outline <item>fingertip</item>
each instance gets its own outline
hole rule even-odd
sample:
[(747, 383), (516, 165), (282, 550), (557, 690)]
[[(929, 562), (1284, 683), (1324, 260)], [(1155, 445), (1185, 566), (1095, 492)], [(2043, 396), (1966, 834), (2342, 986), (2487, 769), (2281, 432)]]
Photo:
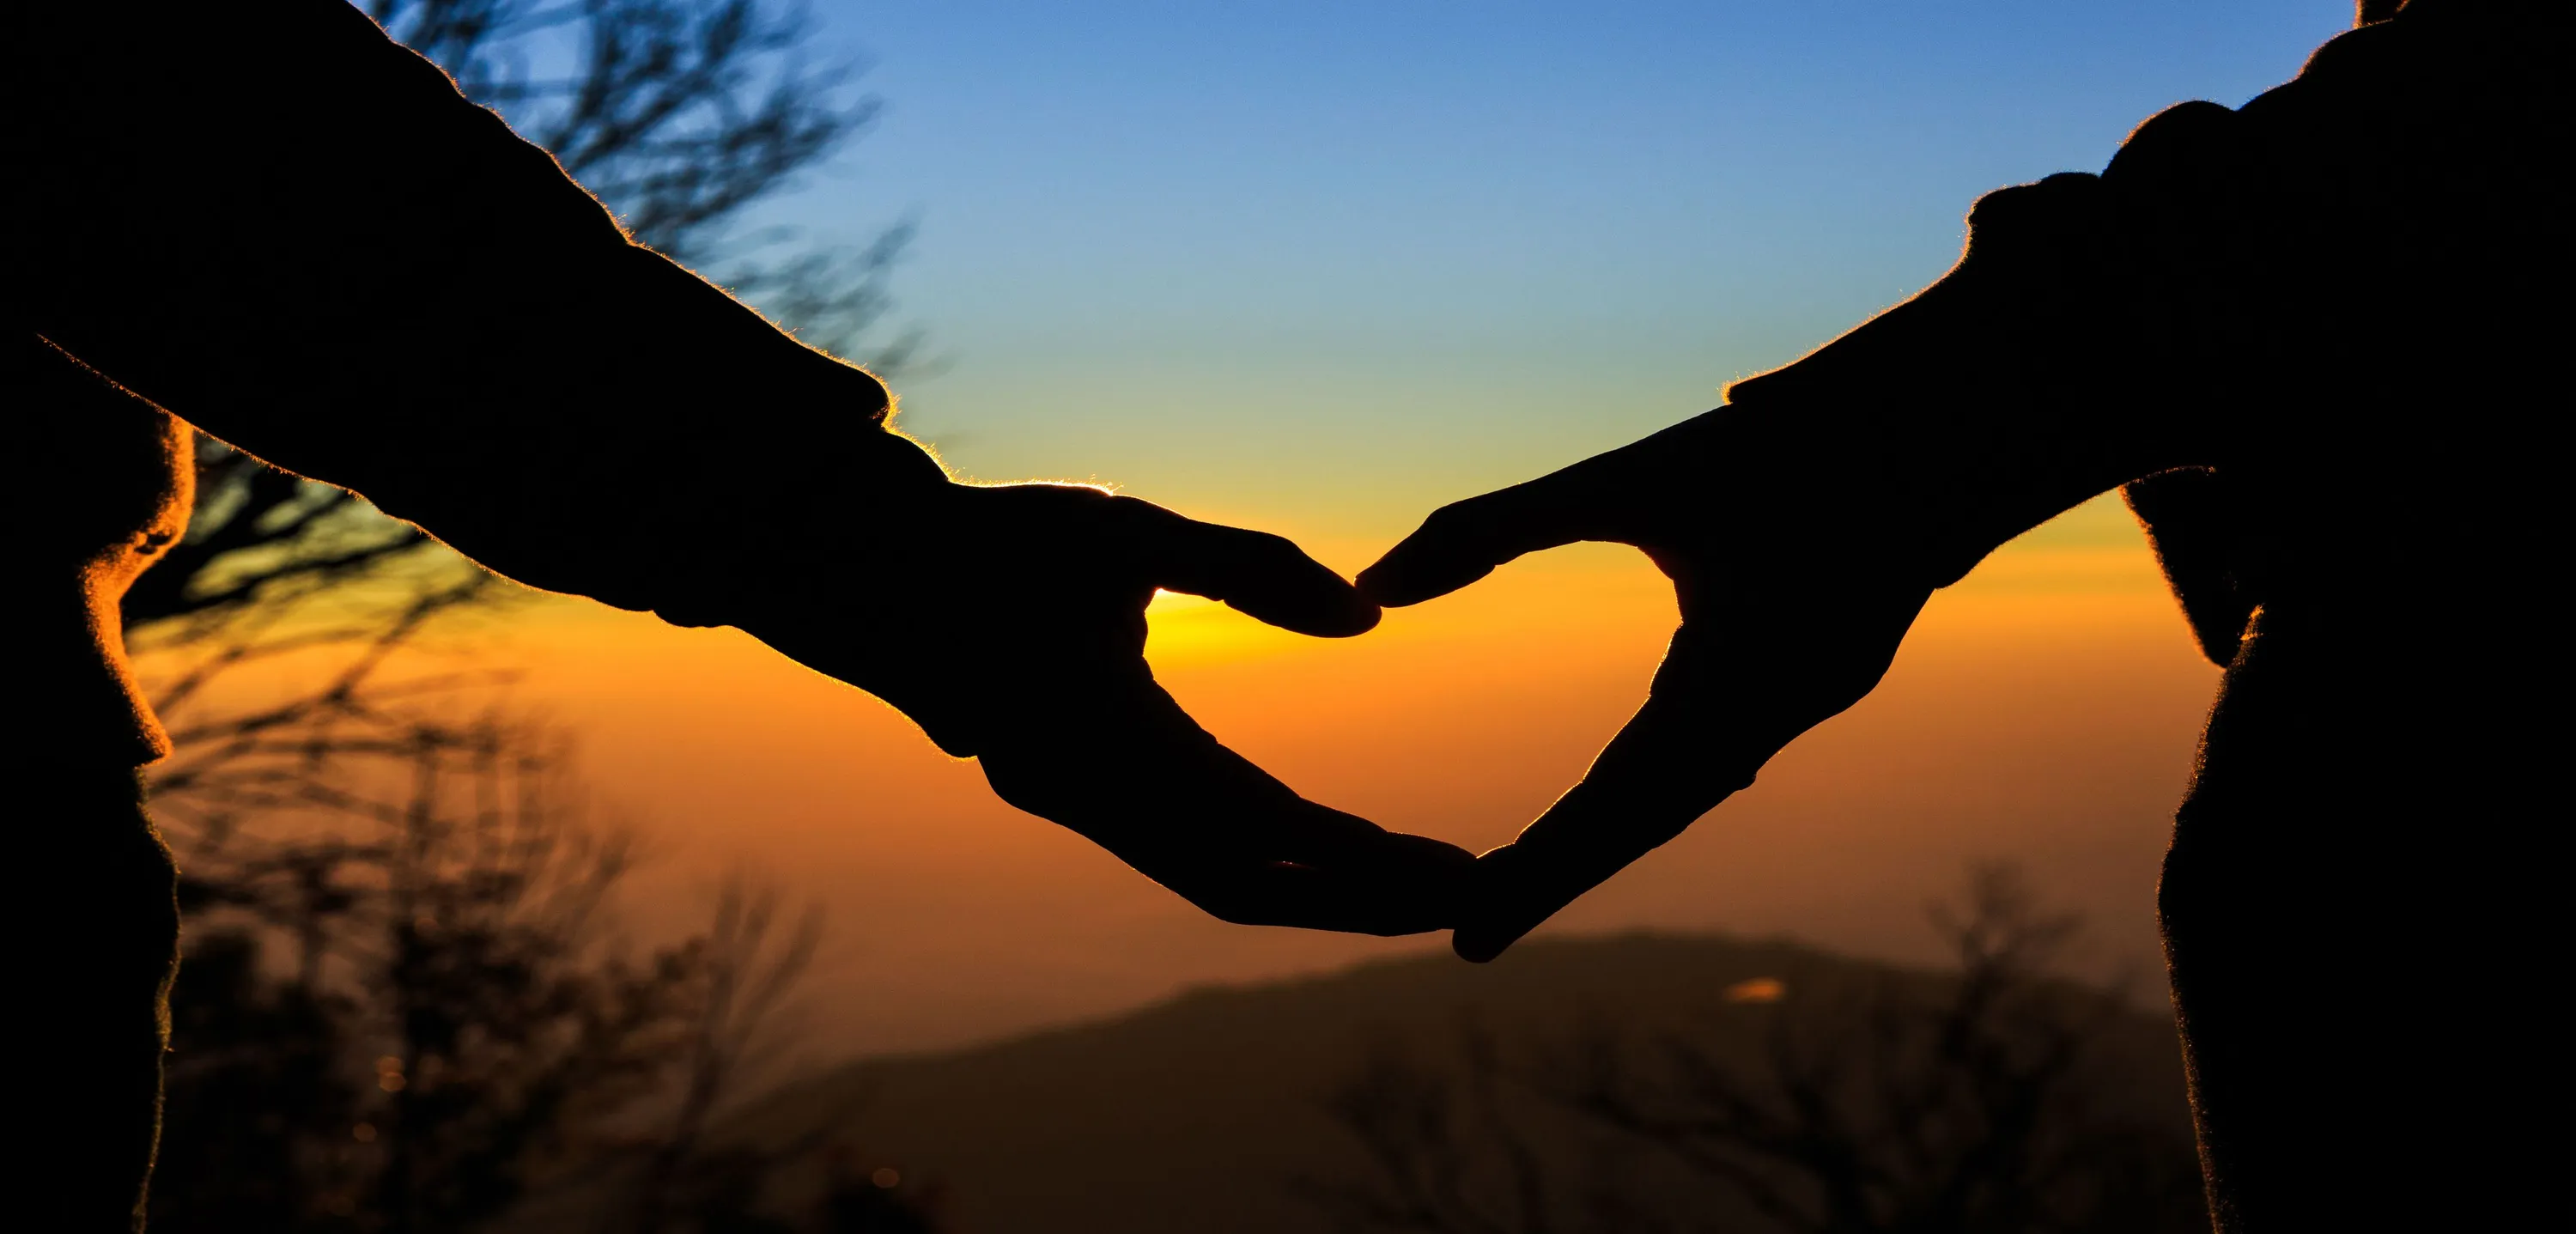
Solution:
[(1188, 519), (1148, 505), (1154, 513), (1158, 554), (1151, 567), (1158, 586), (1218, 600), (1265, 623), (1314, 637), (1350, 637), (1372, 630), (1382, 619), (1381, 607), (1336, 572), (1314, 559), (1293, 541), (1275, 534)]
[(1469, 585), (1491, 574), (1495, 567), (1491, 563), (1445, 559), (1440, 552), (1410, 538), (1356, 576), (1355, 591), (1363, 601), (1382, 607), (1404, 607), (1428, 601)]
[(1216, 546), (1230, 540), (1241, 547), (1233, 577), (1224, 579), (1223, 593), (1215, 597), (1262, 622), (1314, 637), (1352, 637), (1374, 628), (1382, 620), (1382, 609), (1351, 582), (1312, 557), (1291, 539), (1271, 533), (1219, 527), (1209, 541)]
[(1339, 605), (1320, 606), (1317, 615), (1319, 619), (1306, 629), (1297, 631), (1319, 637), (1346, 638), (1366, 633), (1380, 624), (1383, 618), (1383, 608), (1351, 584), (1343, 583), (1339, 590), (1342, 601)]
[(1536, 886), (1541, 871), (1531, 868), (1530, 851), (1515, 843), (1495, 848), (1478, 857), (1451, 940), (1453, 951), (1463, 960), (1480, 964), (1492, 962), (1563, 904)]
[(1363, 596), (1356, 596), (1361, 614), (1354, 627), (1349, 632), (1349, 637), (1369, 632), (1383, 622), (1383, 609), (1381, 605)]
[(1354, 578), (1354, 588), (1362, 599), (1383, 607), (1399, 607), (1411, 602), (1400, 585), (1395, 566), (1390, 565), (1397, 548), (1360, 571)]
[(1294, 592), (1271, 591), (1245, 592), (1215, 598), (1262, 623), (1311, 637), (1348, 638), (1367, 633), (1383, 621), (1383, 609), (1334, 576), (1334, 586), (1311, 585)]
[(1220, 598), (1229, 606), (1267, 624), (1312, 637), (1345, 638), (1367, 633), (1382, 621), (1382, 608), (1339, 577), (1317, 564), (1313, 569), (1331, 580), (1311, 579), (1292, 588), (1252, 590)]

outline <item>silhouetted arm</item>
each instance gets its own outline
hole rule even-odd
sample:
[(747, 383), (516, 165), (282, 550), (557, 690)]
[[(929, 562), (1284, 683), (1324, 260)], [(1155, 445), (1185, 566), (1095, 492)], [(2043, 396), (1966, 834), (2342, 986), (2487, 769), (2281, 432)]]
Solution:
[(2172, 109), (2140, 128), (2102, 176), (2059, 175), (1980, 200), (1961, 263), (1930, 289), (1792, 365), (1733, 386), (1722, 408), (1545, 478), (1447, 507), (1360, 577), (1363, 592), (1385, 604), (1412, 604), (1464, 585), (1520, 554), (1580, 539), (1634, 543), (1674, 579), (1683, 620), (1642, 708), (1571, 791), (1509, 845), (1486, 856), (1477, 904), (1454, 940), (1462, 955), (1485, 959), (1748, 783), (1778, 749), (1875, 688), (1921, 604), (2009, 538), (2098, 493), (2180, 467), (2277, 469), (2288, 458), (2324, 475), (2345, 455), (2364, 465), (2380, 451), (2299, 387), (2306, 365), (2366, 365), (2393, 285), (2368, 241), (2402, 230), (2423, 177), (2394, 175), (2478, 121), (2476, 96), (2409, 97), (2404, 89), (2450, 41), (2498, 35), (2431, 18), (2346, 36), (2320, 53), (2299, 80), (2236, 111), (2201, 102)]
[[(340, 0), (279, 0), (273, 3), (30, 6), (9, 18), (20, 64), (37, 66), (13, 123), (35, 149), (24, 161), (28, 237), (10, 291), (42, 335), (128, 387), (276, 466), (347, 486), (518, 581), (640, 609), (687, 602), (688, 573), (801, 492), (829, 485), (847, 525), (903, 506), (946, 478), (921, 450), (882, 429), (888, 396), (869, 374), (803, 347), (688, 271), (630, 242), (602, 207), (493, 114), (468, 102), (441, 73)], [(655, 491), (672, 458), (715, 492)]]
[(1742, 786), (1779, 748), (1872, 690), (1925, 600), (2011, 536), (2125, 480), (2197, 461), (2191, 429), (2168, 412), (2173, 391), (2101, 380), (2139, 346), (2142, 290), (2114, 232), (2113, 203), (2097, 177), (2063, 176), (1981, 200), (1960, 266), (1926, 292), (1785, 369), (1733, 386), (1727, 406), (1542, 479), (1446, 507), (1359, 578), (1363, 592), (1387, 605), (1413, 604), (1470, 583), (1514, 556), (1581, 539), (1639, 546), (1674, 580), (1683, 619), (1644, 705), (1573, 788), (1511, 845), (1487, 855), (1481, 903), (1455, 937), (1461, 955), (1487, 959), (1575, 897), (1666, 840)]
[[(2172, 469), (2210, 466), (2256, 478), (2263, 502), (2223, 513), (2231, 531), (2280, 538), (2299, 528), (2311, 576), (2332, 553), (2343, 485), (2391, 467), (2480, 467), (2510, 491), (2555, 453), (2508, 458), (2488, 444), (2512, 415), (2474, 369), (2448, 372), (2422, 356), (2547, 355), (2552, 333), (2563, 227), (2536, 223), (2536, 203), (2559, 200), (2551, 143), (2563, 142), (2565, 6), (2445, 0), (2333, 39), (2292, 82), (2233, 110), (2204, 102), (2175, 107), (2140, 127), (2101, 176), (2061, 175), (1982, 199), (1960, 265), (1927, 291), (1790, 366), (1732, 387), (1727, 406), (1549, 476), (1442, 509), (1360, 578), (1363, 592), (1386, 604), (1411, 604), (1459, 588), (1519, 554), (1587, 538), (1636, 544), (1673, 578), (1683, 620), (1645, 704), (1574, 788), (1511, 844), (1486, 855), (1458, 951), (1485, 959), (1742, 787), (1779, 748), (1873, 689), (1922, 603), (2004, 541), (2092, 495)], [(2378, 402), (2482, 417), (2472, 431), (2408, 434), (2360, 421), (2315, 385), (2319, 372), (2404, 378)], [(2243, 602), (2228, 562), (2201, 553), (2177, 572), (2196, 621), (2216, 634)], [(2152, 493), (2141, 510), (2172, 521), (2156, 537), (2169, 556), (2213, 511), (2159, 508)], [(2476, 536), (2481, 510), (2425, 512), (2423, 535)], [(2230, 595), (2192, 596), (2204, 574), (2226, 581)], [(2366, 578), (2381, 562), (2323, 567)]]
[(28, 215), (6, 293), (20, 323), (104, 375), (266, 461), (352, 489), (513, 579), (699, 625), (727, 624), (899, 706), (951, 754), (976, 756), (1005, 799), (1084, 833), (1211, 912), (1235, 920), (1397, 933), (1445, 926), (1464, 853), (1313, 804), (1215, 742), (1156, 685), (1143, 660), (1144, 607), (1157, 587), (1211, 596), (1291, 630), (1345, 636), (1373, 626), (1377, 609), (1283, 538), (1191, 521), (1147, 503), (1081, 488), (959, 486), (917, 445), (884, 429), (887, 394), (871, 375), (800, 345), (716, 288), (628, 239), (553, 162), (340, 0), (275, 0), (270, 3), (16, 6), (7, 32), (23, 66), (10, 119)]

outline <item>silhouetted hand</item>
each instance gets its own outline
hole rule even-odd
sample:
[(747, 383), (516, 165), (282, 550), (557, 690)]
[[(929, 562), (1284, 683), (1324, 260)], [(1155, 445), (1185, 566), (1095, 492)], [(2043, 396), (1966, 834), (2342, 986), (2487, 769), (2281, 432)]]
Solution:
[(1903, 561), (1904, 537), (1874, 531), (1868, 500), (1777, 445), (1765, 425), (1726, 407), (1537, 480), (1444, 507), (1358, 578), (1361, 595), (1391, 607), (1415, 604), (1466, 586), (1522, 554), (1578, 541), (1618, 542), (1640, 547), (1674, 583), (1682, 620), (1644, 704), (1575, 786), (1517, 838), (1482, 857), (1453, 945), (1462, 957), (1483, 961), (1749, 783), (1765, 761), (1805, 730), (1851, 705), (1877, 684), (1933, 585)]
[(1473, 857), (1438, 840), (1390, 833), (1363, 819), (1309, 802), (1204, 732), (1154, 680), (1144, 658), (1146, 606), (1158, 588), (1218, 599), (1263, 621), (1313, 636), (1353, 636), (1376, 625), (1379, 610), (1339, 577), (1278, 536), (1195, 521), (1141, 500), (1069, 485), (939, 486), (903, 504), (900, 524), (868, 527), (845, 568), (815, 569), (792, 559), (834, 552), (829, 545), (785, 545), (778, 566), (748, 588), (757, 598), (727, 619), (801, 662), (872, 692), (910, 715), (945, 752), (979, 759), (994, 790), (1012, 805), (1068, 826), (1222, 920), (1393, 935), (1449, 927)]

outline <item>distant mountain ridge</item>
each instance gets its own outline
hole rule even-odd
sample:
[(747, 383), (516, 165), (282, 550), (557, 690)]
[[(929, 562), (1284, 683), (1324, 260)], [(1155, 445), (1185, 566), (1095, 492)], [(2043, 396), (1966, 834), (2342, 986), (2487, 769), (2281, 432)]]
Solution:
[[(945, 1185), (948, 1211), (966, 1234), (1313, 1234), (1335, 1228), (1323, 1211), (1291, 1194), (1293, 1179), (1365, 1179), (1366, 1158), (1325, 1109), (1331, 1094), (1384, 1052), (1454, 1057), (1461, 1025), (1474, 1024), (1511, 1056), (1526, 1057), (1605, 1026), (1641, 1040), (1680, 1032), (1727, 1056), (1761, 1048), (1746, 994), (1817, 1000), (1893, 982), (1940, 983), (1942, 976), (1843, 957), (1788, 941), (1642, 933), (1527, 942), (1490, 966), (1469, 965), (1442, 954), (1378, 960), (1337, 972), (1255, 985), (1198, 988), (1127, 1014), (942, 1053), (863, 1060), (788, 1086), (734, 1121), (735, 1134), (767, 1142), (820, 1137), (866, 1169), (880, 1163)], [(2102, 1047), (2125, 1077), (2118, 1097), (2160, 1124), (2184, 1121), (2178, 1048), (2170, 1021), (2141, 1011), (2107, 1027)]]

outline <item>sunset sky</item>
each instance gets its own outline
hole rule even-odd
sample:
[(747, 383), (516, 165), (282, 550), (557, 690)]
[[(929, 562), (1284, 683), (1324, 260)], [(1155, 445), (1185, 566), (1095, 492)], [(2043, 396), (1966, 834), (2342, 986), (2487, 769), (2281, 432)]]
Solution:
[[(965, 477), (1095, 479), (1196, 515), (1283, 531), (1345, 573), (1362, 567), (1439, 503), (1523, 479), (1706, 409), (1726, 382), (1788, 361), (1937, 276), (1956, 255), (1966, 206), (1984, 189), (2101, 164), (2140, 119), (2191, 97), (2235, 104), (2295, 73), (2306, 52), (2351, 21), (2347, 0), (2183, 0), (2175, 3), (1151, 4), (823, 3), (818, 53), (864, 53), (888, 110), (875, 131), (759, 219), (850, 243), (901, 217), (921, 223), (895, 291), (947, 370), (898, 384), (903, 423)], [(679, 631), (568, 600), (514, 617), (499, 653), (531, 670), (518, 696), (581, 733), (599, 795), (662, 837), (650, 911), (746, 860), (827, 905), (834, 938), (815, 985), (815, 1014), (833, 1053), (934, 1046), (1133, 1005), (1192, 982), (1253, 979), (1442, 940), (1375, 941), (1217, 925), (1064, 832), (994, 802), (973, 765), (945, 760), (894, 712), (723, 631)], [(1556, 929), (1717, 928), (1794, 934), (1883, 955), (1925, 955), (1921, 910), (1976, 858), (2014, 858), (2096, 922), (2099, 969), (2152, 963), (2154, 866), (2214, 683), (2116, 499), (2095, 502), (2015, 545), (1934, 603), (1878, 696), (1794, 746), (1753, 789), (1566, 914)], [(1505, 840), (1563, 787), (1635, 704), (1673, 618), (1662, 580), (1626, 549), (1583, 547), (1542, 555), (1348, 643), (1296, 639), (1201, 602), (1160, 604), (1151, 647), (1158, 672), (1211, 729), (1320, 801), (1480, 848)]]

